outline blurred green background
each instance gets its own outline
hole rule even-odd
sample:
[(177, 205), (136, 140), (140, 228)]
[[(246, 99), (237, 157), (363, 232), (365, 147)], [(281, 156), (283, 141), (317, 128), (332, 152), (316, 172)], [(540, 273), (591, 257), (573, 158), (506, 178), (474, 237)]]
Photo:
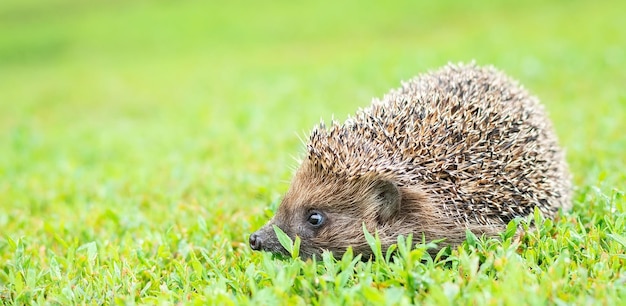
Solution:
[(244, 242), (250, 230), (266, 220), (264, 209), (287, 189), (291, 171), (303, 149), (300, 140), (319, 119), (343, 118), (414, 75), (451, 62), (476, 60), (478, 64), (492, 64), (519, 80), (545, 103), (565, 149), (579, 190), (597, 187), (603, 190), (624, 189), (626, 110), (626, 31), (626, 1), (305, 1), (141, 1), (5, 0), (0, 2), (0, 206), (0, 228), (11, 237), (30, 235), (52, 248), (55, 244), (38, 235), (51, 230), (84, 241), (120, 240), (127, 235), (138, 238), (152, 231), (193, 222), (199, 215), (211, 220), (215, 234), (221, 233), (231, 240)]

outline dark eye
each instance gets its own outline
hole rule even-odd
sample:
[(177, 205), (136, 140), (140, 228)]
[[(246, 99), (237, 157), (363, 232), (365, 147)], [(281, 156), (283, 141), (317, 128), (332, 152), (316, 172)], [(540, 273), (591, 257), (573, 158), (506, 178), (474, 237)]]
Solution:
[(318, 227), (322, 225), (324, 221), (324, 216), (320, 213), (316, 211), (309, 213), (309, 215), (307, 221), (310, 224), (315, 227)]

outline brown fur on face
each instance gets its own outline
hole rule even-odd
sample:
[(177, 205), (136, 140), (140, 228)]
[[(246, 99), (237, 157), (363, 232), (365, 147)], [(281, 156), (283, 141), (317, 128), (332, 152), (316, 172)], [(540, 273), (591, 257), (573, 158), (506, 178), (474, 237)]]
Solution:
[[(273, 225), (279, 226), (292, 240), (297, 236), (301, 238), (300, 255), (306, 258), (320, 254), (324, 251), (331, 251), (335, 257), (341, 257), (350, 246), (356, 254), (362, 254), (364, 259), (370, 258), (372, 252), (364, 237), (363, 223), (370, 233), (378, 233), (384, 250), (396, 242), (399, 235), (407, 237), (410, 233), (417, 239), (424, 237), (426, 241), (444, 239), (443, 245), (455, 245), (465, 240), (466, 228), (458, 225), (454, 220), (439, 212), (436, 208), (439, 204), (418, 186), (401, 186), (391, 178), (367, 176), (349, 179), (340, 175), (332, 176), (326, 175), (309, 162), (304, 161), (294, 177), (290, 188), (271, 221), (254, 234), (262, 241), (262, 250), (287, 255), (285, 250), (279, 243), (273, 230)], [(477, 234), (495, 235), (502, 229), (494, 226), (474, 226), (471, 230)], [(307, 223), (308, 216), (315, 211), (324, 215), (324, 223), (318, 227), (314, 227)]]
[[(363, 223), (370, 233), (378, 232), (384, 249), (397, 241), (397, 236), (412, 234), (417, 240), (423, 237), (428, 241), (445, 239), (443, 244), (456, 245), (463, 241), (467, 229), (478, 235), (496, 236), (513, 218), (529, 216), (537, 208), (547, 217), (553, 217), (559, 209), (569, 209), (571, 205), (571, 184), (564, 153), (560, 148), (551, 124), (541, 104), (518, 83), (491, 67), (484, 68), (473, 65), (448, 65), (436, 71), (410, 80), (342, 123), (333, 121), (328, 128), (322, 123), (312, 130), (307, 145), (307, 154), (295, 175), (290, 188), (273, 219), (264, 227), (249, 238), (253, 249), (284, 253), (272, 229), (272, 225), (278, 226), (292, 238), (301, 237), (301, 253), (306, 257), (328, 250), (339, 256), (350, 246), (367, 257), (372, 254), (364, 238)], [(325, 221), (315, 226), (320, 218)]]

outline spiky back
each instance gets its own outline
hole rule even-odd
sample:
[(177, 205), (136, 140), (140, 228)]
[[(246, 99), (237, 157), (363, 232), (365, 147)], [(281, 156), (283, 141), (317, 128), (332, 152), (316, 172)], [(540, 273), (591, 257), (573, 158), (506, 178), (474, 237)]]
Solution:
[(531, 96), (520, 85), (492, 67), (483, 68), (473, 65), (448, 65), (434, 72), (416, 77), (373, 103), (342, 124), (334, 121), (328, 128), (322, 123), (311, 131), (307, 157), (316, 168), (325, 173), (344, 175), (349, 178), (357, 178), (364, 175), (374, 175), (393, 180), (402, 185), (420, 185), (433, 195), (444, 212), (461, 222), (475, 222), (489, 224), (507, 222), (514, 217), (527, 215), (537, 206), (549, 217), (560, 207), (569, 207), (569, 177), (562, 154), (550, 123), (537, 99)]

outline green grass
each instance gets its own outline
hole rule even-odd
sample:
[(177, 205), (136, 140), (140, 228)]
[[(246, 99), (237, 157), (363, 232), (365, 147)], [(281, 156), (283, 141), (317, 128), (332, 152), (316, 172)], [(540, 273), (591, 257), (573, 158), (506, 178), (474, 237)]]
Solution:
[[(4, 0), (0, 6), (0, 304), (113, 304), (370, 304), (615, 304), (626, 299), (626, 135), (626, 25), (624, 1), (525, 1), (518, 4), (493, 1), (384, 1), (310, 1), (305, 3), (242, 1), (148, 1)], [(499, 67), (522, 82), (545, 103), (567, 153), (576, 187), (573, 210), (554, 221), (539, 219), (538, 230), (530, 230), (518, 245), (507, 236), (501, 241), (472, 238), (445, 258), (429, 259), (423, 246), (401, 240), (397, 259), (363, 262), (349, 254), (337, 262), (327, 256), (318, 262), (271, 258), (270, 254), (253, 253), (246, 244), (249, 234), (267, 221), (288, 184), (295, 157), (304, 152), (299, 138), (320, 119), (343, 118), (411, 76), (453, 61), (472, 61)]]

